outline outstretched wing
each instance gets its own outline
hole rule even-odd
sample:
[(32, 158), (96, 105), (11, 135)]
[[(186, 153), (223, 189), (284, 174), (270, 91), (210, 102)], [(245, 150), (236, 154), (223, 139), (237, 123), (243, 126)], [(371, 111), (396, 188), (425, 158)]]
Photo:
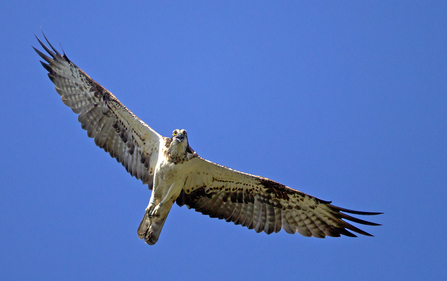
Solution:
[(47, 63), (41, 61), (44, 68), (49, 72), (48, 76), (55, 85), (56, 91), (61, 95), (62, 101), (76, 113), (83, 129), (87, 130), (87, 135), (94, 139), (96, 145), (103, 149), (124, 166), (129, 173), (151, 188), (153, 179), (154, 168), (158, 155), (159, 143), (163, 138), (132, 113), (111, 93), (91, 78), (67, 58), (66, 54), (61, 54), (49, 43), (48, 39), (44, 36), (51, 49), (36, 37), (40, 44), (51, 57), (32, 47)]
[(291, 234), (297, 232), (304, 236), (323, 238), (327, 236), (338, 237), (342, 235), (357, 237), (351, 231), (368, 236), (372, 235), (350, 224), (346, 220), (366, 225), (379, 225), (344, 214), (348, 213), (362, 215), (376, 215), (381, 213), (355, 211), (334, 206), (328, 202), (295, 190), (271, 180), (237, 171), (211, 162), (199, 157), (190, 160), (192, 165), (192, 171), (186, 179), (184, 188), (177, 200), (177, 205), (186, 206), (211, 217), (215, 217), (253, 229), (257, 232), (264, 232), (268, 234), (278, 232), (282, 229)]

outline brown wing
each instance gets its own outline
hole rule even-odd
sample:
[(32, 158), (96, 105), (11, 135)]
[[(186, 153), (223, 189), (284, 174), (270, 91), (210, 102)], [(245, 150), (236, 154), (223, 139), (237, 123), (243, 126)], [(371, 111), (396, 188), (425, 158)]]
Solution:
[(298, 191), (268, 179), (243, 173), (208, 161), (202, 158), (198, 157), (191, 160), (193, 167), (185, 182), (184, 188), (177, 200), (177, 205), (186, 206), (211, 217), (215, 217), (253, 229), (257, 232), (264, 232), (268, 234), (278, 232), (282, 229), (291, 234), (297, 232), (304, 236), (323, 238), (327, 236), (338, 237), (342, 235), (357, 237), (350, 230), (363, 235), (373, 236), (343, 220), (347, 220), (366, 225), (379, 225), (350, 216), (344, 213), (363, 215), (376, 215), (380, 213), (354, 211), (332, 205), (328, 202)]
[(51, 49), (36, 37), (40, 44), (51, 57), (32, 47), (47, 63), (41, 61), (44, 68), (49, 72), (48, 76), (55, 85), (55, 89), (60, 95), (64, 104), (70, 107), (76, 113), (83, 129), (87, 130), (87, 135), (94, 139), (96, 145), (103, 149), (124, 166), (129, 173), (151, 188), (153, 179), (153, 171), (158, 155), (159, 143), (163, 138), (132, 113), (111, 93), (91, 78), (68, 59), (65, 54), (60, 54), (49, 42), (44, 36)]

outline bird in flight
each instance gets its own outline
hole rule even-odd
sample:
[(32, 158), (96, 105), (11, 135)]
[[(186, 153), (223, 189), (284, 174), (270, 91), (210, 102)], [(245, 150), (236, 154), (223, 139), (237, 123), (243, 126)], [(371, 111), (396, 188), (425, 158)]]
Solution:
[(356, 211), (335, 206), (329, 201), (322, 200), (263, 177), (241, 172), (209, 161), (199, 156), (189, 145), (187, 131), (183, 129), (175, 129), (170, 137), (161, 136), (124, 106), (113, 94), (100, 85), (68, 59), (66, 55), (58, 52), (43, 34), (49, 48), (36, 36), (46, 54), (33, 47), (38, 54), (45, 62), (41, 61), (63, 102), (77, 114), (82, 127), (98, 146), (123, 165), (130, 174), (140, 180), (152, 190), (149, 202), (137, 231), (138, 237), (153, 246), (158, 240), (163, 226), (174, 202), (181, 206), (185, 205), (213, 218), (224, 219), (229, 222), (269, 234), (283, 230), (291, 234), (298, 233), (304, 236), (321, 238), (346, 236), (357, 237), (353, 232), (368, 236), (373, 236), (346, 221), (373, 226), (380, 225), (348, 215), (377, 215), (382, 213)]

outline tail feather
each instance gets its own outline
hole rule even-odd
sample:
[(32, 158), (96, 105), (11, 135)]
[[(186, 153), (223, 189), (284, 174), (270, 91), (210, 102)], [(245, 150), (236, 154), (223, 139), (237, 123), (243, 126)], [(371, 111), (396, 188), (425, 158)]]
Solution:
[(137, 231), (138, 236), (140, 239), (144, 239), (145, 241), (148, 245), (154, 245), (158, 240), (162, 229), (167, 217), (167, 213), (165, 216), (161, 217), (149, 217), (148, 212), (145, 212), (145, 214), (141, 222)]

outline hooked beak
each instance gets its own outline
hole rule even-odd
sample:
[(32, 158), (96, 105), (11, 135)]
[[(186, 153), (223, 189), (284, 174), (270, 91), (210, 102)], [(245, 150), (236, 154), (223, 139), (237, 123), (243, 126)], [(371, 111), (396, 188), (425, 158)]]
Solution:
[(184, 138), (184, 135), (181, 133), (178, 134), (174, 137), (179, 141), (177, 142), (182, 142)]

